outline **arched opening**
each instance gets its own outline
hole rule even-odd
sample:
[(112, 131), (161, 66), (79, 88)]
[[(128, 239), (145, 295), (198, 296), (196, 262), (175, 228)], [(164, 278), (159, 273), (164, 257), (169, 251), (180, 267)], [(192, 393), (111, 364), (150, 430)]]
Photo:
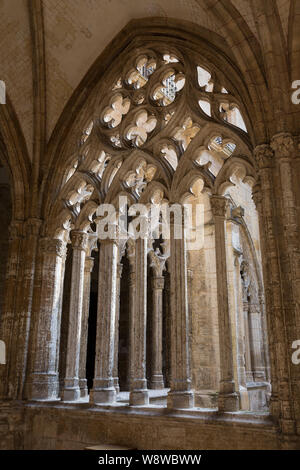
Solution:
[[(64, 295), (69, 289), (67, 335), (62, 327), (60, 345), (65, 344), (66, 369), (60, 395), (66, 401), (78, 401), (82, 396), (80, 382), (86, 380), (91, 403), (98, 404), (123, 402), (132, 405), (149, 405), (220, 409), (226, 411), (265, 410), (270, 392), (260, 250), (257, 217), (251, 194), (256, 172), (249, 135), (252, 131), (245, 107), (232, 82), (216, 65), (181, 41), (166, 45), (158, 40), (137, 48), (134, 42), (124, 50), (121, 57), (109, 68), (97, 87), (93, 104), (78, 121), (81, 127), (75, 139), (65, 147), (69, 152), (64, 163), (59, 193), (47, 216), (48, 235), (72, 246), (72, 269), (66, 257)], [(251, 270), (251, 290), (247, 295), (247, 315), (243, 294), (246, 262)], [(98, 240), (99, 254), (91, 255), (90, 239)], [(91, 257), (95, 260), (93, 270), (87, 269)], [(142, 236), (135, 236), (144, 226), (148, 227)]]

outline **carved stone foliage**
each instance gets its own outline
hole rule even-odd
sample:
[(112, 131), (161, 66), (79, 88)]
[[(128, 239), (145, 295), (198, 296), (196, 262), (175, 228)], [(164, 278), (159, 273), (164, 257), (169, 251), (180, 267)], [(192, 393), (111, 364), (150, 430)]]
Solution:
[(159, 249), (149, 251), (150, 265), (152, 267), (156, 277), (161, 277), (165, 268), (166, 260), (167, 260), (167, 256), (161, 254)]
[(264, 144), (256, 147), (254, 151), (254, 155), (257, 165), (260, 169), (269, 167), (273, 165), (273, 160), (274, 154), (271, 147), (268, 145)]
[(227, 199), (224, 197), (214, 196), (210, 198), (212, 212), (214, 217), (225, 217), (228, 203), (228, 199)]
[(89, 239), (88, 234), (83, 232), (77, 231), (71, 231), (70, 236), (73, 248), (75, 248), (85, 250), (88, 248), (88, 243)]
[(279, 158), (283, 158), (288, 157), (293, 154), (294, 148), (294, 144), (292, 136), (288, 133), (280, 133), (273, 136), (271, 143), (271, 147)]

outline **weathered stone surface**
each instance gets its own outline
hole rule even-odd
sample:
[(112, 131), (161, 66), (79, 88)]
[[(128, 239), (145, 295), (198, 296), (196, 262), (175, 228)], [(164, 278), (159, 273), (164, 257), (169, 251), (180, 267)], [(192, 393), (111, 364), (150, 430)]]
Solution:
[[(75, 2), (30, 0), (17, 8), (17, 0), (2, 0), (0, 8), (0, 71), (7, 93), (5, 104), (0, 104), (0, 340), (5, 342), (6, 358), (0, 364), (0, 446), (4, 448), (80, 448), (105, 443), (142, 448), (250, 448), (299, 448), (300, 424), (300, 367), (293, 352), (300, 339), (300, 154), (299, 133), (300, 111), (295, 86), (300, 68), (299, 35), (299, 3), (282, 0), (271, 2), (162, 1), (146, 1)], [(163, 215), (149, 228), (150, 205), (179, 206), (181, 221), (171, 214), (170, 234), (156, 238), (154, 232), (164, 225)], [(109, 203), (108, 239), (101, 230), (101, 221), (105, 220), (102, 203)], [(183, 207), (191, 211), (190, 227), (183, 229)], [(133, 230), (146, 226), (146, 235), (134, 241)], [(127, 221), (119, 196), (126, 200), (130, 213)], [(116, 228), (112, 205), (124, 224)]]

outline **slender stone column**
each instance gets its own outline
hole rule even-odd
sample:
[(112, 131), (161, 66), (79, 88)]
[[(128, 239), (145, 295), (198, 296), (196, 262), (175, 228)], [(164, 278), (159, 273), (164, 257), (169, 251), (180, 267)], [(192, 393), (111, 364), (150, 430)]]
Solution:
[(13, 329), (16, 297), (15, 295), (18, 275), (20, 268), (20, 254), (23, 230), (23, 221), (14, 221), (10, 224), (9, 231), (9, 251), (7, 261), (5, 284), (3, 292), (4, 298), (3, 310), (0, 323), (0, 340), (4, 341), (6, 349), (6, 364), (0, 366), (0, 400), (7, 398), (8, 390), (8, 376), (10, 368), (13, 336)]
[(130, 377), (130, 405), (147, 405), (149, 402), (149, 393), (147, 389), (146, 370), (146, 330), (147, 308), (146, 302), (147, 300), (147, 238), (140, 238), (131, 244), (128, 250), (128, 256), (130, 264), (131, 275), (130, 286), (130, 357), (129, 361)]
[(13, 399), (23, 399), (23, 390), (26, 376), (27, 360), (28, 355), (31, 317), (33, 297), (34, 281), (35, 267), (37, 248), (37, 244), (41, 223), (41, 219), (31, 218), (24, 223), (24, 237), (22, 245), (22, 257), (20, 274), (18, 282), (16, 300), (16, 307), (13, 337), (19, 340), (14, 342), (12, 350), (13, 361), (10, 367), (10, 391), (9, 396)]
[(81, 336), (84, 284), (84, 275), (86, 252), (88, 240), (88, 234), (84, 232), (75, 230), (70, 233), (73, 251), (72, 262), (71, 291), (70, 298), (69, 321), (68, 338), (66, 364), (66, 375), (62, 397), (63, 401), (75, 401), (80, 398), (79, 377), (80, 351)]
[(93, 269), (94, 263), (94, 258), (90, 256), (92, 251), (96, 247), (97, 241), (97, 235), (93, 233), (88, 233), (88, 238), (86, 252), (84, 274), (83, 301), (82, 319), (81, 328), (80, 354), (79, 369), (79, 382), (80, 394), (81, 398), (88, 397), (88, 391), (86, 375), (87, 345), (88, 337), (88, 323), (89, 315), (90, 297), (91, 275)]
[[(298, 144), (298, 153), (300, 148), (296, 138), (294, 139), (291, 134), (282, 132), (273, 136), (271, 140), (271, 144), (279, 170), (281, 185), (281, 195), (280, 199), (281, 207), (281, 224), (283, 228), (283, 240), (281, 256), (282, 289), (285, 314), (285, 326), (287, 338), (288, 356), (294, 340), (299, 340), (300, 336), (300, 245), (300, 227), (297, 206), (295, 184), (299, 184), (299, 178), (294, 178), (293, 175), (296, 167), (294, 163), (297, 157), (296, 143)], [(300, 370), (299, 366), (290, 361), (290, 386), (291, 394), (290, 401), (288, 405), (289, 410), (289, 415), (282, 421), (283, 433), (290, 434), (298, 432), (300, 436)]]
[(247, 382), (253, 382), (254, 378), (253, 376), (253, 372), (251, 356), (250, 337), (249, 324), (249, 305), (248, 301), (244, 301), (243, 304), (243, 314), (244, 318), (245, 334), (245, 360), (246, 374), (246, 378)]
[[(188, 303), (187, 280), (186, 251), (186, 242), (183, 228), (183, 210), (182, 217), (181, 227), (174, 223), (174, 216), (171, 212), (170, 223), (170, 277), (171, 297), (170, 302), (171, 306), (170, 317), (170, 322), (172, 326), (171, 343), (171, 348), (170, 353), (171, 357), (170, 372), (170, 390), (168, 394), (167, 405), (170, 409), (190, 408), (194, 406), (194, 393), (191, 389), (190, 362), (189, 351), (189, 324)], [(182, 235), (176, 238), (176, 232)]]
[(35, 291), (33, 307), (33, 327), (30, 332), (32, 336), (29, 368), (30, 372), (26, 386), (26, 394), (29, 400), (54, 400), (58, 398), (58, 391), (59, 387), (57, 363), (57, 346), (58, 324), (60, 317), (59, 309), (61, 305), (60, 298), (62, 294), (61, 289), (62, 284), (61, 279), (66, 248), (66, 244), (62, 240), (47, 238), (42, 238), (39, 244), (39, 248), (36, 271)]
[(236, 311), (238, 330), (238, 374), (239, 386), (246, 389), (246, 371), (245, 367), (246, 345), (246, 338), (244, 317), (244, 313), (241, 307), (243, 303), (242, 294), (241, 275), (240, 277), (241, 266), (241, 262), (242, 252), (236, 248), (233, 250), (234, 256), (234, 281), (236, 288)]
[(111, 403), (115, 401), (116, 397), (116, 391), (114, 385), (113, 369), (114, 363), (115, 320), (116, 316), (117, 290), (117, 273), (118, 251), (117, 240), (108, 239), (106, 240), (101, 240), (100, 248), (99, 277), (98, 307), (97, 314), (97, 328), (96, 349), (95, 374), (91, 396), (91, 403)]
[(166, 263), (166, 270), (164, 276), (164, 289), (163, 293), (164, 297), (164, 311), (165, 317), (163, 318), (164, 322), (165, 334), (165, 382), (166, 387), (169, 388), (170, 384), (170, 366), (171, 360), (170, 355), (171, 333), (170, 306), (170, 281), (169, 262), (169, 258)]
[(227, 271), (226, 258), (225, 223), (227, 200), (224, 196), (211, 196), (211, 207), (215, 222), (215, 240), (218, 299), (219, 334), (220, 354), (220, 388), (218, 400), (219, 411), (235, 411), (239, 409), (239, 401), (234, 380), (232, 338), (230, 315), (228, 297)]
[(270, 382), (271, 384), (270, 366), (270, 359), (268, 343), (268, 330), (266, 317), (265, 306), (265, 302), (264, 293), (261, 289), (258, 295), (259, 297), (259, 301), (261, 316), (261, 320), (262, 342), (262, 348), (263, 360), (265, 371), (266, 382), (269, 382), (268, 403), (270, 396), (271, 389)]
[(86, 256), (85, 261), (84, 276), (83, 299), (83, 309), (82, 313), (81, 334), (80, 351), (79, 372), (79, 382), (80, 394), (81, 398), (83, 397), (87, 397), (88, 393), (86, 374), (87, 345), (88, 333), (88, 322), (89, 314), (90, 296), (91, 274), (94, 264), (94, 258), (90, 256)]
[(120, 285), (122, 273), (123, 265), (120, 263), (118, 263), (117, 268), (117, 284), (116, 289), (117, 293), (116, 298), (116, 310), (115, 329), (114, 352), (114, 364), (113, 369), (114, 385), (117, 395), (120, 391), (119, 380), (118, 374), (119, 346), (119, 327), (120, 305)]
[(278, 253), (278, 241), (274, 223), (275, 223), (276, 213), (274, 203), (274, 184), (273, 177), (274, 155), (272, 150), (269, 145), (261, 145), (255, 148), (254, 154), (259, 170), (259, 181), (254, 189), (253, 196), (259, 215), (261, 239), (262, 243), (265, 294), (266, 300), (266, 307), (269, 337), (269, 344), (271, 365), (272, 393), (270, 401), (270, 407), (272, 415), (278, 419), (283, 419), (287, 428), (294, 428), (291, 422), (292, 410), (292, 400), (287, 372), (290, 367), (290, 358), (287, 353), (290, 348), (287, 343), (282, 300), (282, 294), (280, 264)]
[(164, 389), (164, 381), (162, 371), (162, 296), (164, 284), (164, 276), (157, 276), (152, 279), (153, 299), (153, 320), (152, 343), (152, 357), (151, 372), (150, 389)]
[(260, 382), (265, 381), (265, 367), (263, 363), (262, 340), (261, 331), (262, 327), (261, 320), (261, 313), (258, 305), (252, 305), (250, 302), (249, 309), (249, 320), (251, 333), (250, 334), (251, 349), (252, 365), (252, 369), (254, 381)]
[(163, 318), (163, 294), (164, 282), (163, 271), (165, 266), (166, 258), (156, 252), (152, 251), (150, 253), (151, 264), (154, 276), (152, 279), (153, 301), (153, 314), (151, 346), (151, 370), (150, 389), (164, 389), (164, 381), (162, 369), (162, 340)]
[(242, 315), (243, 313), (244, 334), (245, 354), (245, 362), (246, 382), (253, 382), (252, 364), (251, 357), (250, 337), (249, 322), (249, 304), (248, 300), (249, 292), (249, 285), (250, 281), (247, 275), (247, 269), (248, 263), (243, 260), (240, 267), (241, 276), (242, 284), (242, 304), (243, 310)]

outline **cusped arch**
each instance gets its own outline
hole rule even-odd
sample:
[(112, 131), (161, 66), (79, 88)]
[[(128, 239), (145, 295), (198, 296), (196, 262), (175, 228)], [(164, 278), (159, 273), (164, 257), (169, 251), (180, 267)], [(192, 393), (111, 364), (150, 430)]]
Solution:
[[(93, 103), (96, 103), (99, 90), (108, 81), (102, 80), (105, 74), (117, 70), (117, 61), (123, 61), (126, 54), (130, 54), (133, 48), (144, 47), (157, 47), (162, 37), (166, 45), (165, 37), (168, 37), (168, 49), (173, 53), (180, 44), (188, 47), (192, 54), (201, 52), (205, 61), (211, 63), (214, 68), (222, 71), (222, 75), (227, 78), (230, 88), (239, 95), (240, 101), (252, 116), (258, 115), (251, 103), (259, 102), (258, 93), (255, 100), (251, 100), (247, 87), (246, 81), (237, 66), (233, 65), (233, 58), (231, 53), (220, 40), (219, 36), (204, 29), (199, 31), (193, 24), (182, 21), (168, 19), (168, 25), (160, 19), (143, 20), (131, 21), (116, 37), (97, 60), (74, 93), (66, 107), (52, 135), (48, 146), (45, 164), (45, 177), (42, 185), (44, 197), (41, 201), (43, 215), (47, 213), (49, 202), (54, 193), (60, 169), (69, 154), (73, 154), (82, 128), (91, 118), (96, 117), (94, 113), (95, 108)], [(250, 133), (254, 131), (250, 128)]]

